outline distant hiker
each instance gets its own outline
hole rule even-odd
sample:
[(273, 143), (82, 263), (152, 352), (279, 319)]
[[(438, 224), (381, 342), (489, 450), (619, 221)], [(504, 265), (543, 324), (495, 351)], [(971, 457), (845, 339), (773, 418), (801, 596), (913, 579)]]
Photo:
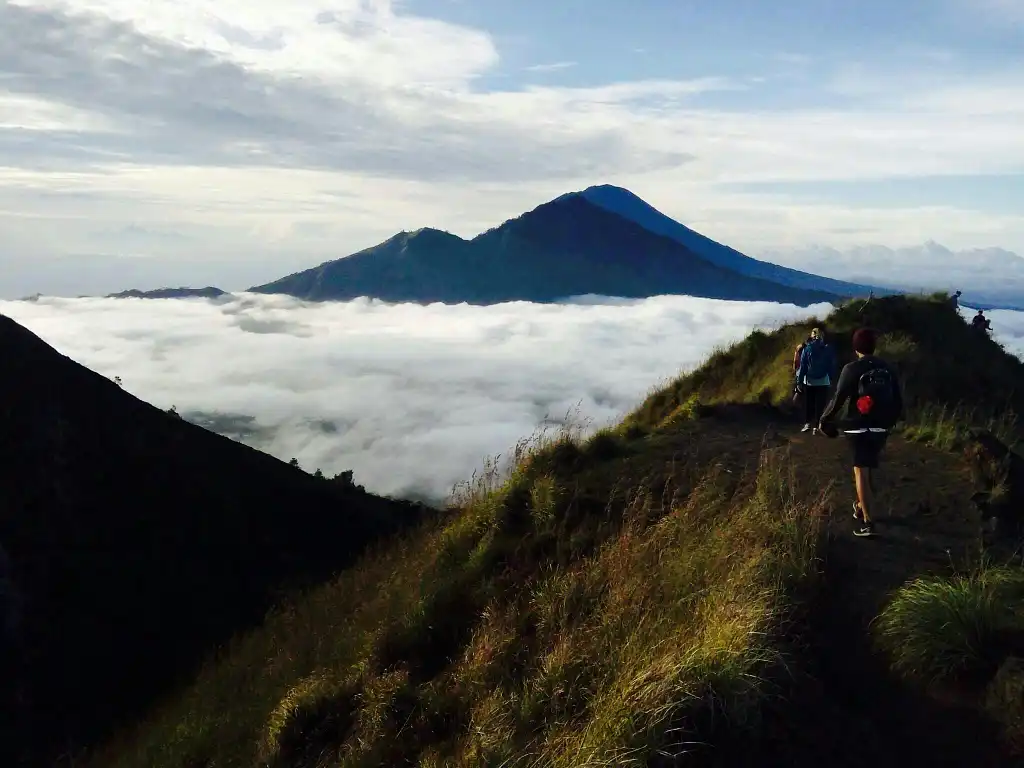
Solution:
[(796, 389), (804, 396), (805, 420), (802, 432), (812, 430), (812, 434), (817, 434), (817, 425), (827, 399), (836, 364), (833, 348), (825, 342), (824, 335), (820, 328), (813, 328), (801, 351), (796, 373)]
[(871, 536), (874, 532), (873, 517), (873, 471), (878, 467), (880, 454), (886, 443), (889, 433), (902, 415), (903, 403), (899, 381), (895, 371), (888, 363), (874, 355), (878, 336), (875, 330), (861, 327), (853, 335), (852, 343), (857, 359), (844, 367), (840, 375), (835, 394), (822, 415), (818, 426), (824, 433), (834, 437), (837, 433), (836, 425), (831, 423), (844, 404), (848, 403), (846, 418), (839, 420), (839, 426), (847, 436), (853, 452), (854, 477), (857, 499), (852, 506), (857, 526), (854, 531), (855, 536)]
[(957, 290), (953, 296), (951, 297), (951, 301), (954, 308), (957, 309), (959, 308), (959, 300), (962, 294), (961, 290)]
[(980, 309), (972, 320), (971, 326), (976, 330), (988, 333), (991, 331), (991, 326), (990, 321), (984, 315), (984, 311)]

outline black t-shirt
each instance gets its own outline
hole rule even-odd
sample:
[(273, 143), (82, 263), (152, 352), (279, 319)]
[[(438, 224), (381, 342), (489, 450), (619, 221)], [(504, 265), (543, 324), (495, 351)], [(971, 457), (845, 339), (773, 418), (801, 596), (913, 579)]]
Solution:
[(869, 370), (880, 367), (888, 370), (894, 383), (893, 402), (896, 419), (902, 414), (903, 405), (901, 389), (896, 372), (887, 362), (870, 354), (850, 363), (842, 369), (833, 398), (824, 411), (821, 418), (822, 422), (832, 419), (843, 406), (847, 404), (846, 420), (856, 423), (863, 420), (856, 406), (860, 377)]

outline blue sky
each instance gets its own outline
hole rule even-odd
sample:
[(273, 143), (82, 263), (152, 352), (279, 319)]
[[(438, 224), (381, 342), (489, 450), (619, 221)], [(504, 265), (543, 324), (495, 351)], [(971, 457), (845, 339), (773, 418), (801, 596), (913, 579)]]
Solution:
[(0, 239), (0, 296), (39, 290), (82, 292), (171, 283), (215, 283), (235, 290), (365, 248), (401, 230), (433, 225), (469, 237), (566, 191), (606, 182), (626, 186), (681, 222), (748, 252), (807, 252), (811, 245), (845, 250), (872, 243), (899, 248), (934, 240), (956, 250), (998, 247), (1024, 252), (1024, 4), (1015, 0), (919, 0), (848, 2), (679, 1), (309, 0), (152, 0), (12, 0), (0, 6)]
[(483, 87), (500, 87), (505, 78), (515, 83), (541, 82), (540, 76), (522, 71), (535, 64), (570, 62), (577, 64), (544, 77), (569, 86), (596, 85), (610, 81), (657, 78), (693, 78), (711, 75), (777, 78), (783, 91), (790, 87), (786, 81), (815, 82), (807, 70), (828, 71), (859, 61), (887, 68), (934, 64), (937, 58), (953, 57), (950, 68), (961, 76), (973, 72), (1004, 71), (1011, 60), (1021, 61), (1024, 44), (1021, 25), (1006, 23), (1013, 11), (1000, 12), (999, 4), (962, 0), (865, 0), (856, 3), (820, 0), (796, 0), (770, 4), (761, 0), (678, 1), (571, 0), (555, 3), (538, 0), (465, 2), (461, 0), (414, 0), (406, 5), (413, 11), (492, 31), (504, 57), (496, 72), (480, 81)]
[(847, 181), (767, 182), (730, 185), (738, 191), (767, 194), (783, 194), (803, 202), (824, 201), (857, 207), (880, 206), (931, 206), (948, 205), (956, 208), (969, 209), (974, 208), (1010, 216), (1018, 215), (1024, 208), (1024, 173), (1008, 174), (924, 176)]

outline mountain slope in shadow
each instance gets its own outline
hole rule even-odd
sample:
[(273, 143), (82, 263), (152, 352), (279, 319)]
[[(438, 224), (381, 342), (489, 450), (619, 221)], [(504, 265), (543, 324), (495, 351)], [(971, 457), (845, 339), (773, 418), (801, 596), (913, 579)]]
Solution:
[(0, 378), (0, 544), (10, 560), (6, 583), (17, 600), (8, 603), (7, 618), (17, 622), (5, 639), (18, 655), (16, 680), (3, 680), (17, 719), (8, 719), (3, 748), (22, 751), (30, 766), (78, 743), (94, 741), (192, 675), (201, 659), (239, 630), (260, 620), (282, 591), (320, 581), (348, 563), (371, 540), (420, 517), (422, 506), (377, 497), (306, 473), (272, 457), (215, 434), (135, 398), (113, 382), (63, 356), (13, 320), (0, 315), (0, 355), (5, 363)]

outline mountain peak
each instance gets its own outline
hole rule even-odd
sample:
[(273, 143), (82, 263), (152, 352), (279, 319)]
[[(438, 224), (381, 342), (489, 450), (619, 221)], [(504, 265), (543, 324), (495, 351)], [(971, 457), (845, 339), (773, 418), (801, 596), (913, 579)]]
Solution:
[(597, 195), (618, 196), (627, 199), (634, 199), (641, 200), (638, 195), (628, 189), (614, 185), (608, 184), (603, 184), (599, 185), (593, 185), (583, 190), (580, 194), (586, 197)]
[(757, 261), (700, 235), (652, 207), (630, 190), (607, 183), (558, 196), (469, 240), (432, 227), (400, 232), (380, 244), (249, 290), (259, 293), (284, 293), (308, 300), (344, 300), (365, 296), (391, 301), (497, 303), (508, 301), (554, 301), (590, 293), (634, 297), (674, 294), (737, 300), (755, 300), (807, 304), (868, 293), (869, 289)]
[(628, 189), (608, 184), (592, 186), (575, 194), (594, 205), (612, 212), (639, 225), (650, 232), (673, 240), (712, 264), (746, 276), (770, 281), (787, 287), (825, 291), (844, 296), (861, 295), (873, 291), (878, 295), (892, 292), (875, 286), (867, 286), (826, 278), (755, 259), (720, 243), (689, 228), (655, 208)]
[(463, 239), (447, 231), (429, 227), (422, 227), (415, 230), (409, 231), (404, 230), (395, 235), (391, 240), (398, 240), (406, 243), (414, 241), (421, 242), (441, 242), (455, 240)]
[(166, 287), (145, 291), (138, 289), (131, 289), (107, 295), (106, 298), (132, 298), (155, 299), (182, 298), (209, 298), (214, 299), (226, 295), (225, 291), (213, 286), (208, 286), (201, 288), (177, 287)]

